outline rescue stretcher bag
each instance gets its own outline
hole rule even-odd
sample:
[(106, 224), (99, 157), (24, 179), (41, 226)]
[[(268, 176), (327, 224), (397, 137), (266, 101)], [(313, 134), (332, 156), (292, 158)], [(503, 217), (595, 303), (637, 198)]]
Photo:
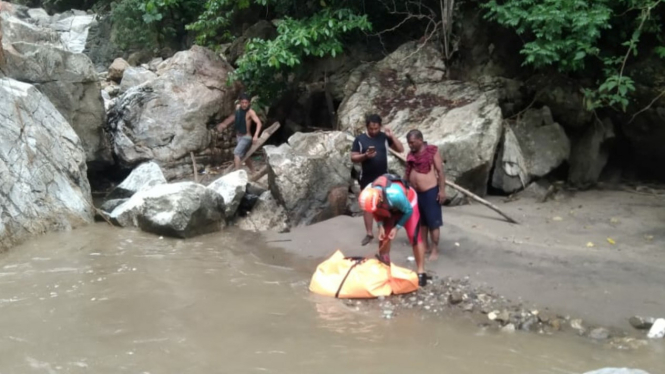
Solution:
[(417, 274), (411, 270), (394, 265), (388, 266), (374, 258), (346, 257), (338, 249), (330, 258), (320, 264), (313, 275), (309, 287), (310, 291), (321, 295), (339, 298), (375, 298), (381, 296), (388, 296), (392, 294), (404, 294), (418, 290), (418, 281)]

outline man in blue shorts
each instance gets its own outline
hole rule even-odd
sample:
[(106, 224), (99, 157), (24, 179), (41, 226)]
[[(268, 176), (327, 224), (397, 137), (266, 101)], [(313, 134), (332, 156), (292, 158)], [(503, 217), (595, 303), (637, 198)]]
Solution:
[[(228, 127), (233, 121), (237, 139), (237, 144), (234, 150), (234, 158), (235, 170), (241, 169), (242, 160), (250, 148), (257, 140), (262, 128), (262, 124), (255, 111), (250, 108), (250, 100), (247, 94), (241, 94), (239, 98), (239, 105), (237, 105), (234, 114), (232, 114), (217, 126), (217, 130), (221, 131)], [(247, 166), (251, 172), (255, 171), (250, 158), (246, 160)], [(252, 137), (251, 132), (252, 122), (256, 123), (256, 128)]]

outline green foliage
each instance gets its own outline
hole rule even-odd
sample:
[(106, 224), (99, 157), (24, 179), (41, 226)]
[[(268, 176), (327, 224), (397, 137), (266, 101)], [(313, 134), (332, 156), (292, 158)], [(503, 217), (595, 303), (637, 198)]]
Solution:
[[(590, 110), (607, 107), (625, 111), (630, 103), (630, 96), (635, 90), (634, 80), (625, 74), (625, 69), (628, 58), (637, 56), (642, 35), (648, 33), (656, 35), (661, 44), (662, 24), (659, 17), (652, 12), (664, 0), (504, 0), (491, 0), (482, 6), (488, 10), (486, 17), (513, 29), (526, 39), (521, 52), (525, 57), (524, 64), (540, 68), (552, 66), (565, 73), (583, 71), (589, 62), (602, 65), (602, 72), (596, 87), (585, 89), (586, 107)], [(602, 39), (619, 41), (620, 48), (603, 46)], [(654, 52), (665, 59), (665, 47), (656, 47)]]
[(602, 30), (609, 28), (609, 21), (612, 11), (606, 5), (607, 0), (590, 1), (586, 0), (511, 0), (500, 3), (496, 0), (492, 0), (482, 6), (488, 9), (487, 17), (503, 25), (514, 28), (518, 34), (528, 36), (531, 40), (525, 43), (521, 53), (525, 55), (524, 63), (539, 67), (555, 65), (563, 71), (575, 71), (584, 67), (585, 57), (599, 54), (597, 43), (601, 35)]
[(141, 48), (162, 48), (167, 41), (183, 35), (186, 24), (196, 19), (202, 10), (202, 3), (197, 0), (120, 0), (112, 5), (112, 15), (114, 22), (118, 29), (116, 41), (120, 47), (125, 49), (134, 47)]
[(306, 57), (316, 57), (335, 56), (343, 51), (341, 36), (354, 30), (370, 30), (371, 26), (366, 16), (360, 16), (347, 9), (330, 10), (325, 9), (308, 18), (296, 20), (288, 17), (281, 21), (278, 26), (278, 37), (273, 40), (254, 39), (247, 43), (246, 52), (237, 62), (238, 67), (231, 76), (230, 80), (240, 80), (253, 95), (257, 95), (264, 100), (271, 100), (279, 96), (288, 85), (288, 76)]

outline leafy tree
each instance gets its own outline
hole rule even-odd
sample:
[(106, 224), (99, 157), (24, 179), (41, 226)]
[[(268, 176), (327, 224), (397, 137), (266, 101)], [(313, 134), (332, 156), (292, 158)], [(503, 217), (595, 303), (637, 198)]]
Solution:
[(252, 39), (246, 46), (246, 52), (237, 62), (238, 67), (230, 78), (242, 81), (253, 95), (257, 95), (265, 100), (276, 99), (287, 87), (288, 75), (308, 57), (320, 57), (330, 56), (334, 57), (343, 51), (342, 35), (355, 30), (370, 30), (371, 26), (366, 16), (360, 16), (347, 9), (330, 10), (326, 9), (308, 18), (298, 20), (288, 17), (280, 22), (277, 29), (279, 35), (273, 40)]
[[(540, 68), (552, 66), (565, 73), (579, 72), (586, 68), (588, 63), (601, 65), (602, 71), (596, 86), (585, 90), (587, 109), (592, 110), (602, 107), (609, 107), (625, 111), (630, 102), (629, 97), (635, 89), (634, 81), (625, 72), (626, 64), (630, 56), (637, 57), (642, 34), (646, 33), (655, 34), (662, 45), (662, 31), (660, 18), (653, 12), (664, 0), (509, 0), (503, 1), (491, 0), (482, 6), (488, 10), (486, 17), (513, 29), (526, 39), (521, 52), (525, 57), (524, 64)], [(657, 47), (655, 51), (665, 58), (665, 47)], [(603, 40), (618, 40), (608, 46), (603, 44)], [(621, 45), (622, 49), (617, 50), (615, 44)]]

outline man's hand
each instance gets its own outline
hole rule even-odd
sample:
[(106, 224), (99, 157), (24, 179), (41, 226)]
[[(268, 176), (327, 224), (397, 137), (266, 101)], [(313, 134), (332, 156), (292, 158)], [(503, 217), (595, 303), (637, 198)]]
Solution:
[(374, 158), (376, 155), (377, 154), (375, 149), (373, 150), (368, 150), (365, 154), (367, 158)]
[(379, 241), (381, 241), (385, 240), (385, 236), (386, 236), (385, 230), (383, 226), (379, 226), (379, 232), (378, 237)]
[(440, 203), (438, 204), (442, 204), (445, 202), (446, 198), (445, 188), (440, 188), (438, 193), (437, 200)]
[(258, 139), (259, 138), (255, 136), (252, 140), (253, 144), (257, 143)]
[(384, 133), (385, 133), (387, 137), (392, 138), (393, 138), (394, 135), (391, 129), (386, 127), (385, 129), (384, 127)]
[(397, 231), (397, 228), (395, 227), (393, 227), (390, 232), (388, 236), (388, 239), (392, 241), (393, 240), (395, 239)]

